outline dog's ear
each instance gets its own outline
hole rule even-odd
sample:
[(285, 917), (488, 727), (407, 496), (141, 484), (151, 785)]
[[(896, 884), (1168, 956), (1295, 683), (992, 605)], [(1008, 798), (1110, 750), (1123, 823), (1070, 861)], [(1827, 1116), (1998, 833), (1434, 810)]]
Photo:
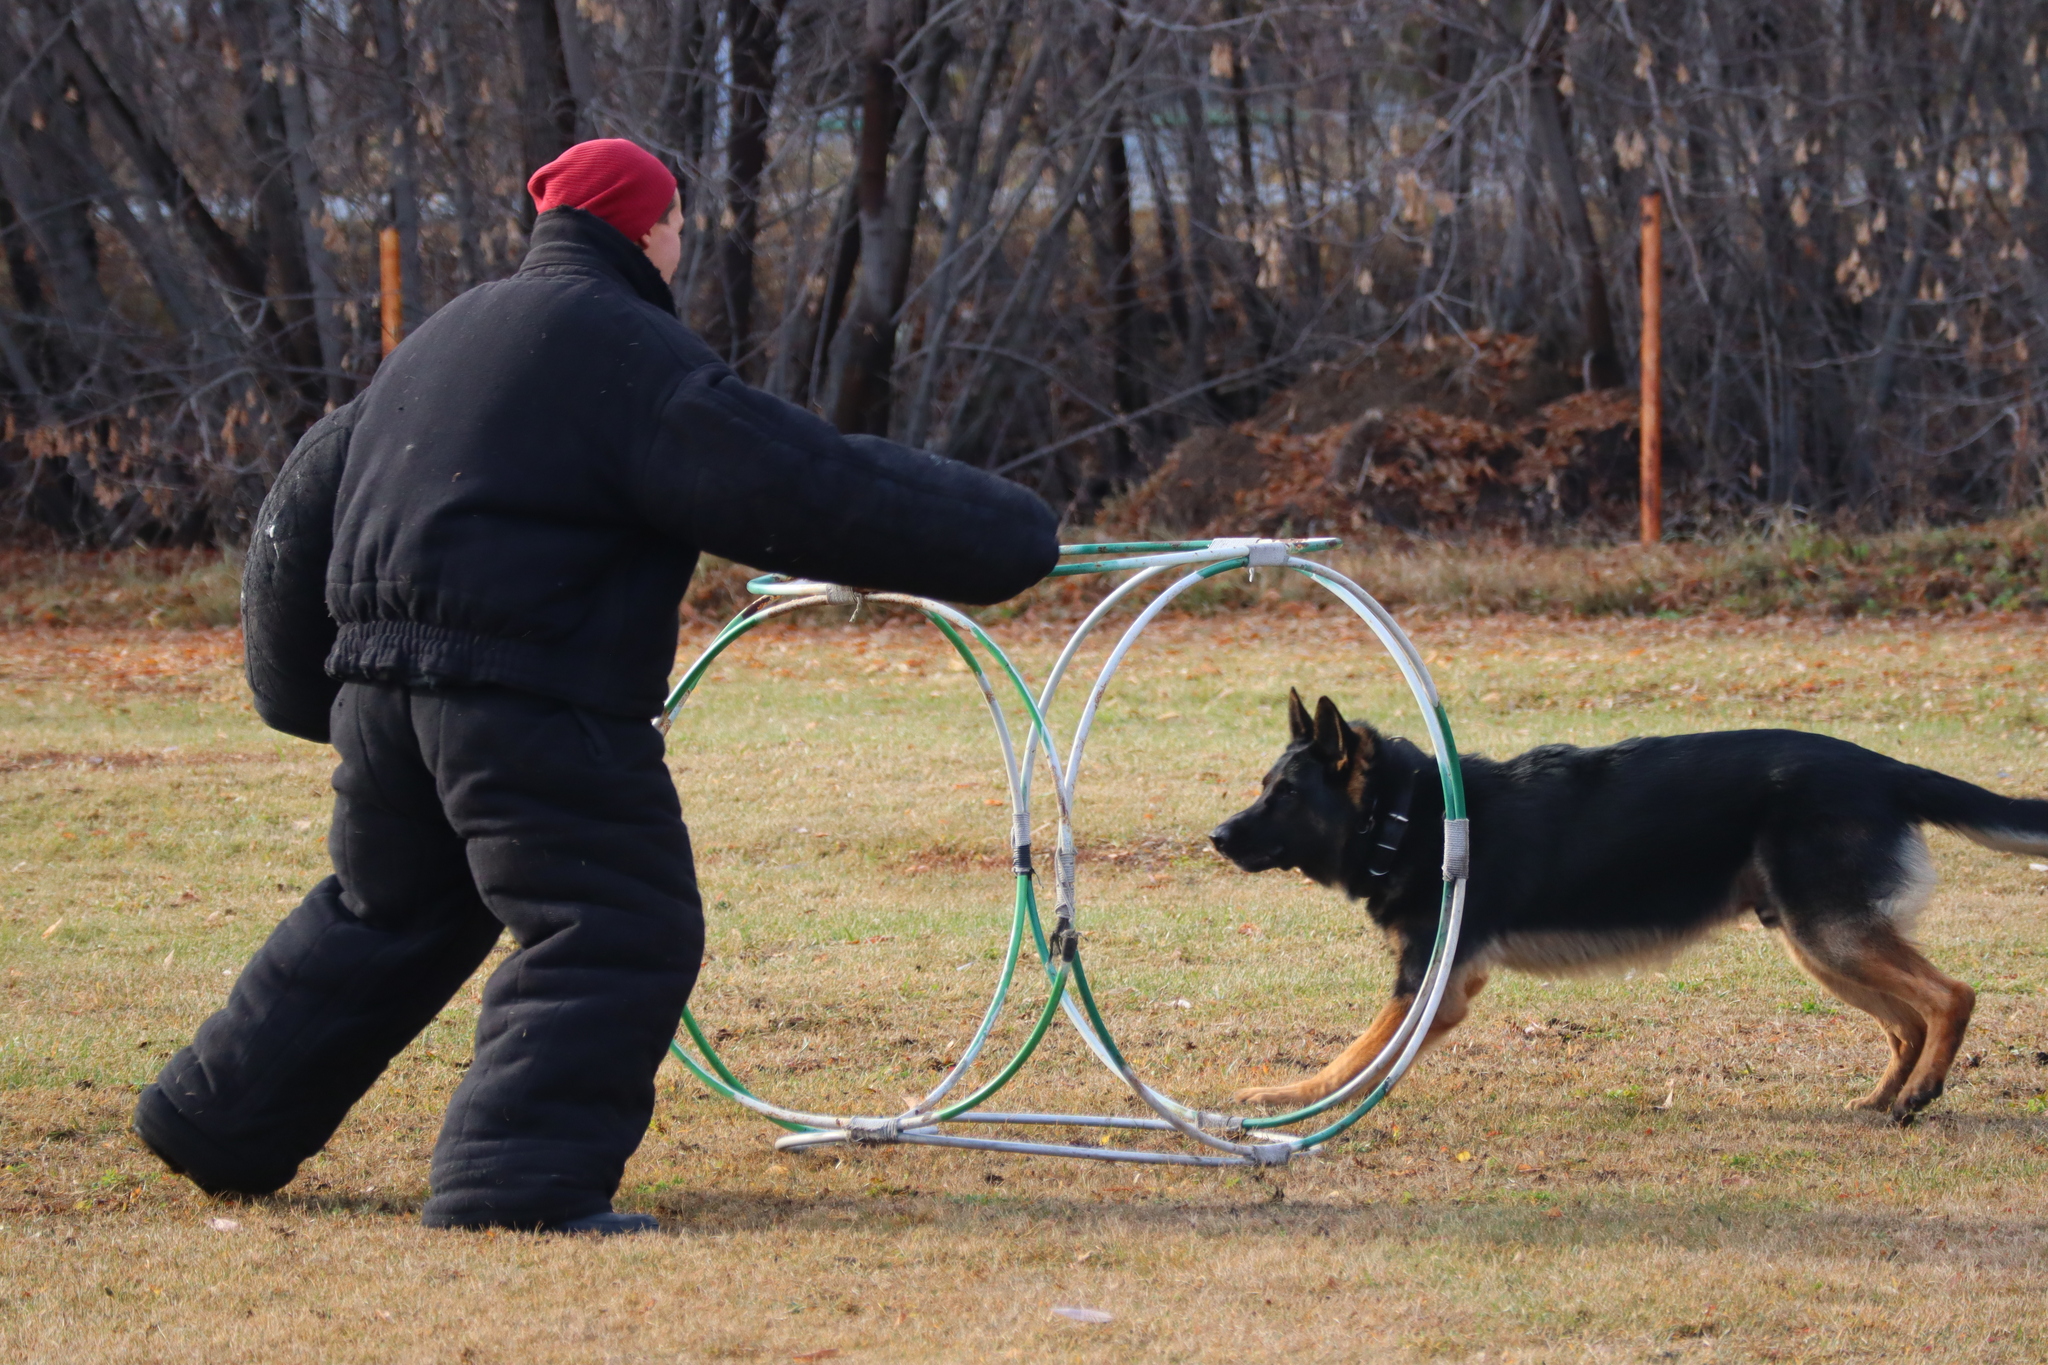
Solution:
[(1314, 738), (1316, 727), (1297, 689), (1290, 688), (1288, 702), (1288, 715), (1291, 741), (1297, 743), (1308, 742)]
[(1334, 702), (1325, 695), (1318, 700), (1314, 718), (1312, 750), (1316, 757), (1325, 763), (1334, 766), (1344, 762), (1349, 755), (1348, 740), (1353, 737)]
[(1355, 804), (1362, 803), (1369, 773), (1378, 752), (1378, 737), (1369, 725), (1347, 723), (1330, 698), (1321, 697), (1316, 711), (1313, 751), (1319, 759), (1342, 772), (1348, 792)]

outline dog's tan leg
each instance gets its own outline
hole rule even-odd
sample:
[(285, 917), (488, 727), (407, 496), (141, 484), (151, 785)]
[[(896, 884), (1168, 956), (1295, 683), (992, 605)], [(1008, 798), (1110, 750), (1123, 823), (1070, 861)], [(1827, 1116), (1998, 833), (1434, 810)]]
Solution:
[(1878, 1083), (1869, 1093), (1847, 1105), (1851, 1109), (1887, 1112), (1919, 1061), (1928, 1031), (1921, 1015), (1902, 1000), (1867, 986), (1826, 966), (1789, 936), (1780, 936), (1786, 952), (1802, 972), (1838, 998), (1872, 1016), (1880, 1024), (1891, 1050), (1891, 1061)]
[[(1344, 1086), (1373, 1062), (1397, 1031), (1413, 1002), (1412, 996), (1397, 996), (1381, 1010), (1367, 1029), (1317, 1075), (1287, 1086), (1247, 1088), (1236, 1095), (1238, 1102), (1293, 1109), (1316, 1102)], [(1471, 1000), (1488, 982), (1487, 972), (1455, 968), (1436, 1016), (1424, 1040), (1424, 1048), (1433, 1046), (1467, 1017)]]
[(1914, 1010), (1925, 1023), (1925, 1042), (1907, 1080), (1890, 1105), (1889, 1115), (1902, 1124), (1940, 1095), (1974, 1010), (1975, 994), (1971, 987), (1940, 972), (1914, 946), (1890, 929), (1881, 936), (1874, 936), (1856, 962), (1844, 965), (1860, 986), (1892, 996)]

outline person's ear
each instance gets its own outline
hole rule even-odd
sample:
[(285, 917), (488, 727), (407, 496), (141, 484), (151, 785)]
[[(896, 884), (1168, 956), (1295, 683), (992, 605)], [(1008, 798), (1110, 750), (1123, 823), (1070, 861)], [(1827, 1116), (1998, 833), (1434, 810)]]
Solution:
[(671, 203), (665, 214), (651, 226), (638, 243), (644, 251), (651, 246), (655, 230), (659, 227), (673, 223), (680, 231), (681, 206), (679, 189), (672, 197)]

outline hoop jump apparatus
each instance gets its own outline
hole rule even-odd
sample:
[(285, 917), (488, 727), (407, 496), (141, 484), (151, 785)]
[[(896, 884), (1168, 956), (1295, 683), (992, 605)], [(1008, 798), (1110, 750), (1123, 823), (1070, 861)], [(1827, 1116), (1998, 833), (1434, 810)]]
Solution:
[[(897, 593), (862, 594), (846, 587), (767, 575), (748, 584), (758, 598), (725, 626), (683, 675), (666, 700), (661, 723), (667, 729), (718, 657), (735, 641), (772, 618), (820, 606), (856, 606), (863, 600), (901, 604), (921, 612), (957, 651), (978, 682), (1002, 754), (1012, 810), (1014, 902), (999, 980), (978, 1027), (958, 1059), (922, 1100), (894, 1116), (828, 1115), (787, 1108), (754, 1094), (723, 1060), (688, 1009), (670, 1051), (707, 1086), (790, 1131), (774, 1145), (789, 1150), (844, 1143), (901, 1143), (1125, 1162), (1203, 1166), (1277, 1166), (1333, 1140), (1378, 1105), (1410, 1067), (1438, 1011), (1456, 950), (1464, 906), (1469, 846), (1464, 792), (1449, 720), (1420, 654), (1389, 613), (1355, 582), (1304, 555), (1336, 547), (1337, 539), (1233, 539), (1064, 546), (1052, 577), (1130, 572), (1077, 626), (1036, 696), (1011, 660), (978, 623), (945, 603)], [(1171, 602), (1198, 583), (1234, 570), (1287, 569), (1319, 583), (1359, 616), (1388, 651), (1417, 701), (1442, 780), (1445, 816), (1442, 908), (1427, 972), (1407, 1014), (1379, 1057), (1348, 1084), (1315, 1103), (1282, 1115), (1241, 1117), (1189, 1108), (1144, 1082), (1123, 1056), (1091, 990), (1080, 947), (1075, 818), (1077, 787), (1089, 734), (1111, 682), (1138, 638)], [(1129, 1087), (1151, 1116), (1003, 1112), (982, 1108), (1021, 1071), (1062, 1011), (1090, 1052)], [(1082, 644), (1115, 606), (1176, 568), (1188, 571), (1153, 597), (1122, 634), (1096, 677), (1063, 759), (1047, 721), (1054, 699)], [(1000, 1068), (963, 1097), (952, 1098), (979, 1059), (1010, 995), (1027, 938), (1050, 984), (1045, 1001), (1021, 1046)], [(1202, 1151), (1155, 1151), (1003, 1139), (950, 1131), (961, 1124), (1176, 1131)], [(1049, 934), (1039, 909), (1029, 816), (1031, 778), (1041, 752), (1052, 777), (1058, 824), (1053, 858), (1054, 910)], [(1027, 718), (1021, 753), (983, 655), (1015, 694)], [(1307, 1131), (1284, 1132), (1348, 1105), (1339, 1118)]]

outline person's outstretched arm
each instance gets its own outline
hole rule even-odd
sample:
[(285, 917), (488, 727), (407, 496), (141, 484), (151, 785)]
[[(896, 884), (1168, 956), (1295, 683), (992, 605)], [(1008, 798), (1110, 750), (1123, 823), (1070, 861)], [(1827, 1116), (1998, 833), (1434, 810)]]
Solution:
[(1016, 484), (953, 460), (870, 436), (847, 437), (804, 409), (748, 387), (724, 365), (704, 365), (685, 375), (665, 407), (662, 429), (645, 455), (638, 482), (651, 518), (664, 530), (717, 555), (760, 569), (871, 589), (897, 591), (974, 604), (991, 604), (1015, 595), (1042, 578), (1058, 562), (1057, 517), (1042, 499)]

